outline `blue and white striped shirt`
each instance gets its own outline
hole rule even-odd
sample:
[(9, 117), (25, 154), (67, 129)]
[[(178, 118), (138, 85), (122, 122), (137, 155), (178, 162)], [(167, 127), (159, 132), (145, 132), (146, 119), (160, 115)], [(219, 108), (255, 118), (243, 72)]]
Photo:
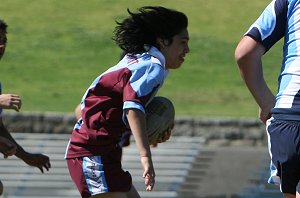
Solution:
[(300, 43), (300, 0), (273, 0), (266, 8), (260, 16), (249, 29), (245, 35), (247, 35), (262, 43), (267, 51), (279, 40), (284, 37), (283, 54), (283, 58), (281, 66), (281, 70), (278, 79), (278, 92), (276, 96), (276, 104), (272, 111), (274, 117), (276, 118), (292, 120), (300, 120)]

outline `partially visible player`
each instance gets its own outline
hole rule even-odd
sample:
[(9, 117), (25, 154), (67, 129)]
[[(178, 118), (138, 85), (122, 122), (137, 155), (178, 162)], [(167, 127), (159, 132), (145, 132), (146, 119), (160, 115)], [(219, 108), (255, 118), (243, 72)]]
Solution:
[[(273, 0), (265, 9), (260, 16), (249, 29), (239, 43), (236, 49), (235, 56), (241, 74), (248, 88), (259, 106), (259, 117), (263, 123), (266, 123), (267, 132), (269, 140), (269, 150), (271, 158), (271, 169), (269, 183), (280, 185), (280, 189), (286, 198), (300, 198), (300, 99), (300, 9), (300, 0)], [(283, 46), (283, 60), (277, 65), (281, 65), (278, 81), (278, 91), (275, 97), (264, 80), (264, 75), (262, 67), (262, 56), (271, 49), (274, 44), (284, 37)]]
[(180, 12), (162, 7), (149, 7), (141, 7), (136, 14), (128, 10), (130, 16), (116, 25), (114, 39), (121, 49), (129, 53), (116, 65), (97, 77), (84, 94), (81, 104), (81, 112), (82, 116), (75, 126), (67, 148), (66, 157), (70, 174), (80, 193), (83, 198), (95, 197), (100, 198), (136, 198), (140, 197), (132, 183), (131, 175), (122, 169), (121, 160), (121, 149), (118, 144), (120, 135), (129, 129), (131, 130), (139, 152), (147, 191), (151, 191), (155, 183), (155, 174), (146, 130), (145, 107), (154, 97), (166, 78), (170, 69), (178, 69), (184, 61), (185, 56), (189, 51), (188, 43), (189, 37), (187, 28), (188, 22), (186, 15)]
[[(18, 95), (14, 94), (1, 94), (1, 83), (0, 81), (0, 151), (4, 156), (4, 158), (14, 155), (23, 160), (28, 165), (36, 167), (40, 169), (43, 174), (44, 168), (48, 171), (51, 166), (50, 163), (49, 157), (41, 154), (36, 154), (30, 153), (26, 151), (16, 142), (7, 129), (3, 124), (2, 115), (2, 109), (12, 109), (18, 112), (21, 107), (21, 99)], [(7, 40), (6, 34), (7, 32), (7, 25), (4, 21), (0, 19), (0, 60), (4, 54), (6, 46)], [(4, 193), (3, 192), (3, 186), (0, 180), (0, 194)]]

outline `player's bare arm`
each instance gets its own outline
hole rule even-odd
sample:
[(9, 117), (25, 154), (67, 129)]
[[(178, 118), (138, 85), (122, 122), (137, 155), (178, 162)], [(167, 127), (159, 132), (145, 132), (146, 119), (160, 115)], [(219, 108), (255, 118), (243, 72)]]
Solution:
[(82, 105), (78, 104), (75, 109), (74, 111), (76, 119), (78, 120), (81, 116), (81, 106)]
[(145, 115), (142, 111), (135, 109), (127, 109), (126, 114), (131, 130), (136, 142), (137, 148), (138, 148), (141, 159), (141, 163), (143, 167), (144, 171), (143, 176), (145, 179), (146, 190), (150, 192), (153, 188), (155, 183), (155, 174), (153, 165), (152, 160), (150, 148), (147, 135), (146, 132), (146, 120)]
[(265, 123), (270, 117), (270, 112), (273, 107), (275, 103), (275, 97), (267, 85), (264, 79), (263, 75), (262, 62), (261, 58), (265, 52), (264, 46), (250, 37), (246, 35), (240, 42), (237, 47), (235, 53), (235, 58), (240, 70), (241, 75), (245, 82), (248, 88), (255, 99), (260, 108), (260, 113), (259, 118)]
[(141, 157), (151, 157), (150, 146), (149, 148), (148, 138), (146, 132), (146, 120), (145, 115), (142, 111), (135, 109), (128, 109), (126, 112), (126, 114), (130, 128), (135, 139)]
[(16, 156), (24, 161), (28, 165), (36, 167), (40, 169), (43, 174), (44, 170), (44, 168), (48, 171), (51, 166), (49, 157), (42, 154), (35, 154), (29, 153), (22, 148), (15, 140), (3, 124), (2, 119), (0, 119), (0, 132), (1, 130), (0, 136), (5, 138), (9, 140), (11, 142), (17, 147), (16, 149), (15, 156)]
[(7, 158), (8, 157), (16, 154), (17, 146), (9, 140), (5, 138), (0, 136), (0, 151), (4, 156), (4, 158)]

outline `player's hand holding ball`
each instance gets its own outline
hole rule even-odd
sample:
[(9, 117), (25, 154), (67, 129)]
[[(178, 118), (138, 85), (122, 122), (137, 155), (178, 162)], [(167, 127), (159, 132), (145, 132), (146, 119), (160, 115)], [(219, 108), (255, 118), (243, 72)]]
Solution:
[(166, 141), (170, 138), (171, 134), (171, 130), (172, 131), (174, 127), (175, 117), (175, 109), (173, 103), (168, 99), (164, 97), (158, 96), (159, 97), (154, 97), (152, 101), (147, 105), (146, 110), (146, 124), (149, 143), (152, 147), (156, 147), (157, 143), (161, 143)]

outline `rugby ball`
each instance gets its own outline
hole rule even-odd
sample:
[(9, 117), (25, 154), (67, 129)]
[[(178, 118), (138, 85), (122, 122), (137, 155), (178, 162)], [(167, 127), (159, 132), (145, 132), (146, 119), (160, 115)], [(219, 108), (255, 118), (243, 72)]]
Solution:
[(158, 143), (160, 139), (164, 136), (164, 134), (170, 127), (174, 126), (175, 114), (175, 109), (173, 104), (170, 100), (165, 97), (159, 96), (153, 98), (151, 102), (146, 106), (146, 129), (148, 136), (149, 144), (154, 144)]

